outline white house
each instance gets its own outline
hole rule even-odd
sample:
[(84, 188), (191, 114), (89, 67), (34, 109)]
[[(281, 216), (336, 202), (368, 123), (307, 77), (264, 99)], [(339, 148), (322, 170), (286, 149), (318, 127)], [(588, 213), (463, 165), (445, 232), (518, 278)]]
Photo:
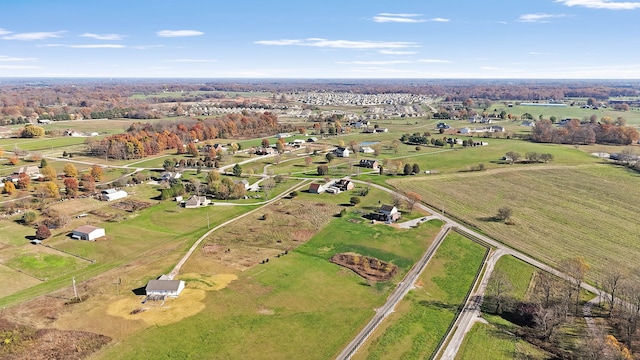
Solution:
[(106, 236), (105, 229), (89, 225), (83, 225), (73, 230), (72, 234), (72, 238), (80, 240), (94, 241), (98, 238)]
[(461, 134), (468, 134), (472, 132), (472, 131), (469, 127), (465, 127), (459, 130), (460, 135)]
[(197, 207), (209, 205), (212, 202), (204, 196), (192, 195), (184, 204), (185, 209), (186, 208), (197, 208)]
[(145, 288), (146, 295), (150, 297), (157, 297), (161, 298), (170, 297), (176, 297), (184, 290), (185, 286), (185, 282), (181, 280), (172, 280), (164, 275), (159, 278), (155, 280), (149, 280), (149, 281)]
[(111, 188), (113, 189), (109, 189), (103, 190), (101, 192), (102, 199), (106, 201), (112, 201), (124, 198), (124, 197), (128, 196), (128, 193), (123, 190), (118, 190)]
[(339, 147), (334, 150), (334, 154), (338, 157), (349, 157), (350, 154), (349, 149), (348, 149), (344, 147)]
[(364, 146), (360, 148), (360, 152), (367, 154), (371, 154), (375, 153), (375, 150), (373, 148), (366, 146)]

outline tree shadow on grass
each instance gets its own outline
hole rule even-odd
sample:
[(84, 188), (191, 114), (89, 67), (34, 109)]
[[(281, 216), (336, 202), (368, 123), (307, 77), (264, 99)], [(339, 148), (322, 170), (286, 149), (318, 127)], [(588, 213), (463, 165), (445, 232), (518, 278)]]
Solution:
[(483, 217), (475, 218), (478, 220), (484, 222), (501, 222), (502, 220), (495, 216), (492, 216), (488, 217)]
[(441, 309), (443, 310), (456, 311), (459, 309), (460, 305), (451, 304), (447, 304), (437, 301), (433, 301), (423, 300), (418, 302), (419, 305), (426, 307)]

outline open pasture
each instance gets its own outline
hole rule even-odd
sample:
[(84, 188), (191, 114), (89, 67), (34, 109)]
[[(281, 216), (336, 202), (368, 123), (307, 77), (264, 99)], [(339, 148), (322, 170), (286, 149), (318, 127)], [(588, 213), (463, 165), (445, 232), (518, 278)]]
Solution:
[[(325, 359), (334, 357), (350, 339), (373, 315), (373, 310), (384, 302), (394, 284), (388, 282), (371, 286), (353, 272), (327, 261), (333, 253), (351, 251), (392, 261), (402, 267), (401, 273), (405, 273), (439, 231), (441, 223), (426, 223), (415, 229), (400, 231), (387, 226), (353, 222), (345, 217), (332, 221), (310, 240), (288, 254), (239, 273), (239, 278), (220, 292), (209, 292), (204, 300), (205, 308), (196, 316), (189, 317), (177, 323), (159, 327), (151, 327), (110, 347), (97, 357), (113, 359), (146, 358), (158, 352), (175, 354), (179, 358), (248, 359), (285, 358)], [(244, 231), (242, 224), (230, 226), (231, 231)], [(205, 265), (199, 264), (199, 271), (206, 271)], [(204, 260), (195, 258), (200, 264)]]
[[(610, 164), (557, 168), (535, 167), (512, 171), (491, 171), (455, 174), (442, 176), (392, 180), (391, 184), (406, 191), (418, 192), (427, 204), (463, 220), (490, 236), (547, 263), (553, 265), (566, 258), (582, 256), (593, 266), (587, 276), (591, 281), (612, 268), (636, 270), (636, 259), (640, 254), (637, 215), (640, 211), (640, 193), (637, 189), (638, 174)], [(498, 209), (505, 206), (513, 209), (512, 226), (493, 219)]]
[(456, 233), (450, 233), (443, 242), (420, 276), (415, 288), (403, 299), (396, 309), (374, 333), (355, 355), (353, 359), (370, 359), (429, 358), (436, 348), (456, 314), (458, 308), (465, 298), (481, 265), (487, 249)]

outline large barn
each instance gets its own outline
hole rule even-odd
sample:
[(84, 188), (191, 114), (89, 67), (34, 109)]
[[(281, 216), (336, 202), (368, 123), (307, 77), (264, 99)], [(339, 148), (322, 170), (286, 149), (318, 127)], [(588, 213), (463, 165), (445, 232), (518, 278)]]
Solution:
[(72, 234), (72, 238), (80, 240), (94, 241), (98, 238), (106, 236), (105, 229), (89, 225), (83, 225), (73, 230)]
[(101, 192), (102, 198), (103, 200), (108, 201), (112, 201), (124, 198), (124, 197), (128, 196), (128, 193), (122, 190), (110, 189), (106, 189), (108, 190), (104, 190)]

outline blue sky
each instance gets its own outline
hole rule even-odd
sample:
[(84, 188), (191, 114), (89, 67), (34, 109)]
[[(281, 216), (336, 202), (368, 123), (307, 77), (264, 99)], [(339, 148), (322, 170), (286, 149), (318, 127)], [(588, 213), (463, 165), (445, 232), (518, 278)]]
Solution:
[(321, 1), (249, 0), (226, 1), (164, 0), (0, 0), (0, 77), (101, 77), (250, 78), (465, 78), (640, 79), (640, 1), (588, 0), (460, 0), (393, 0), (325, 0)]

